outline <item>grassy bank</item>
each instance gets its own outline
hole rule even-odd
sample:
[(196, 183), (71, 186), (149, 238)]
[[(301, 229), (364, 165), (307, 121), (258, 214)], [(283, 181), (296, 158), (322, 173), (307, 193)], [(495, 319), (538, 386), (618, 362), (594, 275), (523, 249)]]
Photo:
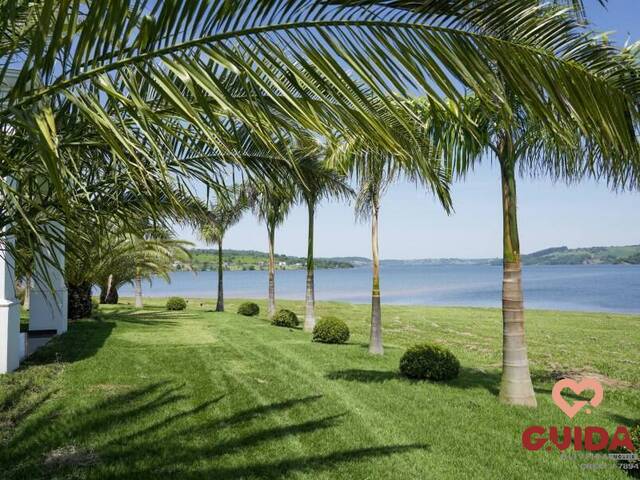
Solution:
[[(640, 418), (640, 352), (640, 316), (531, 311), (527, 316), (528, 339), (539, 405), (537, 409), (508, 408), (498, 404), (501, 327), (500, 311), (493, 309), (406, 307), (384, 306), (386, 354), (382, 359), (367, 355), (368, 307), (336, 303), (319, 303), (319, 316), (335, 315), (347, 320), (352, 331), (350, 343), (340, 346), (313, 344), (302, 330), (274, 328), (264, 319), (212, 313), (213, 301), (190, 300), (187, 312), (165, 312), (161, 300), (151, 300), (143, 312), (126, 305), (103, 307), (102, 319), (76, 322), (69, 332), (37, 355), (16, 374), (0, 377), (0, 462), (3, 478), (324, 478), (329, 479), (402, 478), (627, 478), (614, 468), (594, 473), (580, 467), (595, 461), (586, 455), (576, 460), (563, 459), (558, 452), (524, 452), (519, 442), (522, 431), (529, 425), (600, 425), (611, 431), (619, 424), (632, 424)], [(457, 381), (441, 384), (411, 382), (397, 376), (397, 363), (406, 346), (418, 341), (433, 341), (447, 346), (460, 358), (463, 369)], [(605, 401), (591, 415), (579, 414), (572, 422), (551, 402), (550, 390), (559, 372), (597, 373), (605, 384)], [(301, 302), (280, 302), (284, 305), (302, 314)], [(230, 300), (227, 311), (234, 313), (239, 302)]]

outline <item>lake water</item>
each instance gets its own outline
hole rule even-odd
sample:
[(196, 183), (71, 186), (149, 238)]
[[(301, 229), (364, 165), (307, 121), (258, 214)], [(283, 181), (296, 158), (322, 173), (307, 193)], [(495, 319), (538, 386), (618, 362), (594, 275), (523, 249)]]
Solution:
[[(546, 309), (640, 313), (640, 265), (578, 265), (574, 266), (525, 266), (523, 273), (526, 307)], [(392, 304), (465, 306), (499, 307), (501, 303), (501, 267), (481, 265), (383, 265), (381, 271), (382, 302)], [(316, 300), (332, 300), (356, 303), (370, 302), (371, 269), (366, 266), (352, 269), (316, 270)], [(171, 296), (214, 298), (216, 294), (217, 272), (176, 272), (171, 275), (171, 284), (156, 278), (151, 286), (145, 283), (143, 289), (145, 296)], [(231, 271), (225, 273), (225, 297), (267, 298), (267, 271)], [(303, 299), (305, 291), (305, 271), (276, 271), (277, 297), (285, 299)], [(129, 285), (120, 290), (121, 296), (133, 296), (133, 291)]]

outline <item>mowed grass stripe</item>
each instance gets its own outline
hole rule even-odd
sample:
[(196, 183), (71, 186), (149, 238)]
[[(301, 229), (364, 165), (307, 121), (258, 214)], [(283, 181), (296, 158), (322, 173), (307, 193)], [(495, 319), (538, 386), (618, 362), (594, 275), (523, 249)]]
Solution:
[[(224, 328), (231, 334), (226, 337), (230, 347), (235, 348), (240, 358), (247, 358), (262, 366), (267, 380), (255, 382), (251, 390), (255, 392), (268, 388), (277, 392), (284, 392), (297, 398), (310, 398), (315, 400), (306, 404), (304, 411), (292, 418), (298, 410), (286, 411), (281, 416), (283, 424), (293, 421), (303, 421), (305, 417), (320, 417), (328, 424), (338, 423), (348, 420), (351, 430), (356, 429), (354, 414), (357, 414), (357, 408), (353, 408), (353, 401), (347, 394), (336, 395), (336, 390), (327, 388), (324, 378), (311, 367), (306, 355), (297, 348), (295, 354), (283, 347), (296, 347), (298, 343), (303, 343), (307, 348), (310, 337), (302, 332), (285, 329), (276, 329), (268, 325), (265, 320), (240, 318), (224, 318)], [(364, 445), (381, 444), (381, 438), (362, 420), (357, 427), (361, 430), (358, 435)], [(317, 453), (320, 449), (318, 444), (312, 441), (306, 446), (301, 439), (296, 439), (297, 448), (301, 453), (312, 454)], [(349, 436), (342, 434), (342, 429), (332, 429), (330, 445), (339, 445)], [(292, 336), (297, 337), (294, 343), (289, 340)], [(335, 411), (326, 417), (327, 411)], [(331, 349), (331, 346), (323, 346), (324, 349)]]

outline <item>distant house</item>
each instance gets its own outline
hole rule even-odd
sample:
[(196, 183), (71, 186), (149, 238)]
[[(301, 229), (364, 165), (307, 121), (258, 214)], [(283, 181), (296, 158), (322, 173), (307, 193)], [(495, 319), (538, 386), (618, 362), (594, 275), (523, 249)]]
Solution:
[(285, 261), (282, 261), (278, 262), (278, 267), (285, 268), (286, 268), (287, 264), (287, 262)]

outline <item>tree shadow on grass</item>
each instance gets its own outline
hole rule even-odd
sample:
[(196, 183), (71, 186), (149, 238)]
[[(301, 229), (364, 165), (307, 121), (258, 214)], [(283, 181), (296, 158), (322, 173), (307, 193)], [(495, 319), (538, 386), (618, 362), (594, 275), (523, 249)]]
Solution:
[(612, 413), (608, 415), (615, 423), (629, 427), (633, 427), (640, 424), (640, 418), (633, 418), (620, 414)]
[(402, 379), (399, 372), (389, 371), (384, 371), (360, 369), (349, 369), (345, 370), (342, 370), (330, 372), (325, 375), (326, 378), (330, 380), (341, 380), (353, 382), (368, 383), (380, 383), (392, 380)]
[[(344, 345), (349, 345), (358, 346), (361, 348), (365, 350), (369, 350), (369, 343), (367, 342), (355, 341), (347, 341)], [(403, 350), (403, 347), (384, 345), (384, 351), (386, 352), (388, 351)]]
[[(462, 389), (484, 389), (495, 397), (499, 396), (501, 377), (501, 372), (497, 370), (486, 370), (475, 368), (461, 367), (458, 378), (448, 381), (432, 383)], [(351, 369), (328, 372), (324, 377), (330, 380), (338, 380), (363, 383), (381, 383), (396, 380), (411, 383), (421, 383), (421, 380), (411, 380), (401, 375), (399, 371), (385, 370)], [(575, 400), (588, 400), (593, 396), (589, 394), (579, 394), (565, 389), (562, 393), (563, 397)], [(630, 426), (640, 423), (640, 420), (635, 420), (628, 417), (613, 414), (612, 417), (619, 423)], [(551, 395), (552, 389), (534, 384), (534, 390), (536, 394)], [(538, 373), (533, 376), (534, 381), (544, 381), (547, 377)]]
[(35, 365), (41, 365), (59, 362), (67, 363), (79, 361), (93, 356), (100, 350), (115, 327), (115, 323), (111, 321), (95, 320), (88, 319), (70, 323), (68, 331), (61, 335), (53, 337), (47, 344), (40, 348), (24, 361), (20, 368)]
[[(488, 370), (476, 368), (461, 367), (459, 376), (454, 380), (446, 383), (449, 385), (458, 388), (467, 389), (482, 388), (486, 390), (494, 396), (499, 396), (502, 373), (500, 369), (494, 369)], [(536, 394), (551, 394), (551, 390), (544, 386), (535, 386), (540, 382), (542, 377), (536, 375), (532, 375), (532, 379), (534, 383), (534, 390)], [(576, 399), (587, 399), (590, 398), (570, 392), (564, 391), (563, 395), (569, 398)]]
[[(409, 383), (420, 383), (424, 380), (413, 380), (403, 376), (399, 371), (385, 370), (350, 369), (330, 372), (325, 377), (331, 380), (340, 380), (365, 383), (380, 383), (392, 380), (398, 380)], [(459, 376), (453, 380), (433, 383), (466, 389), (483, 388), (497, 396), (500, 379), (498, 374), (477, 369), (463, 367), (460, 370)]]
[[(498, 369), (492, 370), (488, 370), (473, 368), (461, 367), (459, 377), (446, 384), (459, 388), (484, 388), (490, 393), (495, 396), (499, 396), (502, 372)], [(534, 384), (534, 393), (551, 396), (552, 390), (545, 385), (540, 385), (540, 383), (547, 383), (549, 378), (549, 372), (537, 372), (532, 375), (532, 380)], [(562, 392), (562, 396), (576, 400), (589, 400), (593, 395), (578, 394), (566, 389)]]
[(475, 368), (461, 367), (459, 375), (456, 379), (445, 383), (453, 387), (463, 389), (484, 389), (494, 396), (498, 396), (501, 377), (500, 372), (496, 371), (488, 371)]
[(130, 316), (122, 316), (122, 317), (114, 318), (119, 322), (130, 324), (150, 326), (158, 327), (159, 326), (176, 326), (180, 323), (176, 321), (163, 320), (159, 320), (155, 317), (151, 316), (142, 318), (140, 316), (136, 317)]
[[(322, 397), (316, 396), (286, 399), (221, 415), (218, 407), (226, 395), (218, 395), (194, 405), (193, 399), (185, 394), (185, 385), (163, 380), (106, 397), (74, 409), (65, 398), (53, 399), (21, 422), (0, 453), (5, 478), (50, 478), (83, 477), (90, 473), (99, 478), (127, 479), (132, 478), (210, 478), (221, 479), (244, 478), (279, 478), (299, 472), (310, 473), (339, 468), (341, 464), (374, 459), (429, 448), (422, 444), (394, 445), (350, 445), (346, 448), (326, 447), (315, 455), (300, 456), (299, 443), (305, 435), (317, 435), (344, 426), (345, 413), (317, 417), (318, 408), (303, 408)], [(323, 439), (332, 438), (332, 434), (323, 434)], [(52, 464), (52, 451), (58, 460)]]
[[(228, 480), (244, 478), (267, 479), (280, 479), (296, 473), (317, 473), (328, 470), (340, 468), (341, 464), (351, 463), (355, 461), (369, 461), (378, 458), (401, 454), (419, 450), (428, 451), (430, 446), (423, 444), (397, 445), (369, 447), (345, 450), (323, 455), (316, 455), (300, 457), (267, 463), (251, 463), (245, 466), (232, 467), (208, 468), (199, 469), (195, 472), (191, 470), (179, 473), (181, 479), (194, 479), (209, 478), (219, 480)], [(150, 470), (138, 470), (122, 475), (109, 475), (103, 478), (119, 479), (134, 478), (149, 478)]]
[(160, 323), (164, 321), (170, 321), (176, 323), (181, 319), (188, 318), (195, 318), (199, 316), (195, 313), (186, 311), (170, 311), (165, 309), (157, 310), (135, 310), (115, 311), (107, 314), (111, 318), (120, 321), (126, 321), (145, 320), (151, 323), (155, 322)]

